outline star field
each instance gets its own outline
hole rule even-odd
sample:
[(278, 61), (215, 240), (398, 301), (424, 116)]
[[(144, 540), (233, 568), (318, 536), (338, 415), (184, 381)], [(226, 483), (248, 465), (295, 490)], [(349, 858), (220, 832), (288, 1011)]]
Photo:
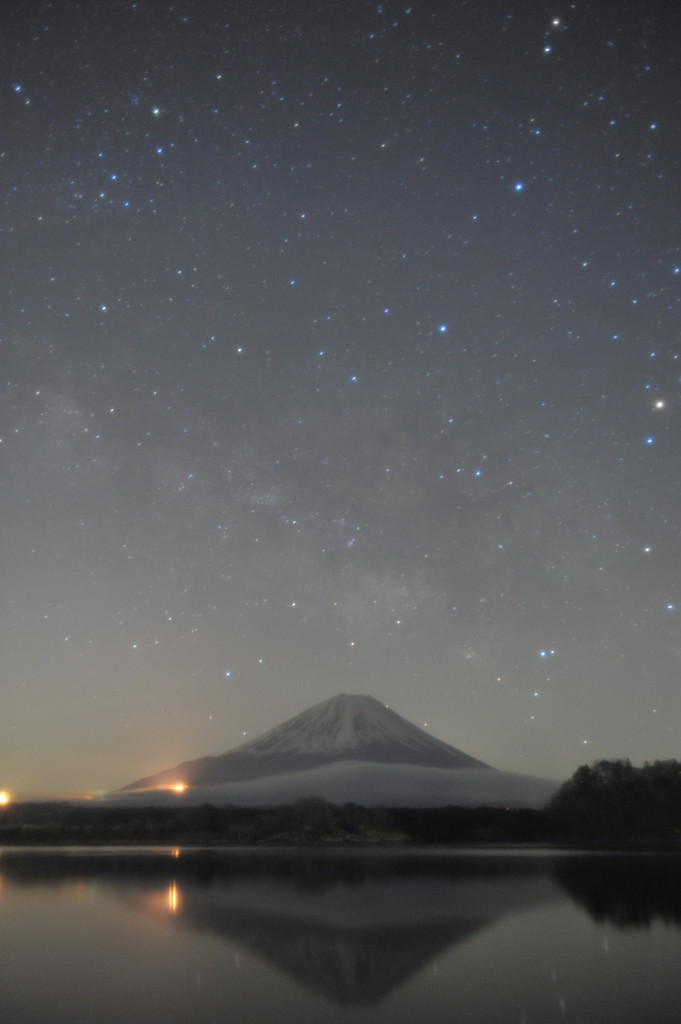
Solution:
[(677, 758), (681, 721), (680, 462), (681, 337), (680, 70), (672, 5), (517, 2), (306, 3), (76, 3), (67, 3), (13, 4), (0, 43), (0, 276), (0, 552), (1, 787), (28, 796), (111, 789), (177, 761), (225, 750), (338, 691), (370, 693), (465, 752), (508, 770), (564, 778), (585, 761), (602, 757)]

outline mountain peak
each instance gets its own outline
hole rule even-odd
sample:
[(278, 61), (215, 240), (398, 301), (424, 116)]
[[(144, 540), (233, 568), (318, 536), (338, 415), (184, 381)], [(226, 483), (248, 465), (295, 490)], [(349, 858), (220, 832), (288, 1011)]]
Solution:
[(426, 764), (451, 767), (480, 766), (480, 762), (430, 735), (408, 721), (372, 696), (341, 693), (312, 707), (238, 749), (239, 753), (248, 753), (257, 758), (273, 755), (293, 756), (299, 755), (320, 757), (325, 760), (357, 759), (401, 763)]
[(133, 783), (124, 788), (128, 791), (167, 788), (179, 783), (190, 786), (219, 784), (311, 769), (337, 762), (362, 762), (442, 768), (489, 768), (484, 763), (437, 739), (403, 718), (387, 706), (371, 696), (341, 693), (312, 707), (256, 738), (220, 756), (199, 758)]

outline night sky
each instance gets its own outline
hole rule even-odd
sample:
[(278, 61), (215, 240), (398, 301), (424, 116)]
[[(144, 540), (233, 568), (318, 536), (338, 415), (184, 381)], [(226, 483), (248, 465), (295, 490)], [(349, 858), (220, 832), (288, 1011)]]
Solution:
[(109, 790), (188, 758), (221, 753), (340, 691), (371, 694), (442, 739), (500, 768), (562, 779), (595, 758), (662, 759), (681, 754), (681, 187), (681, 75), (675, 4), (437, 0), (123, 3), (17, 2), (3, 7), (0, 74), (0, 787), (23, 797)]

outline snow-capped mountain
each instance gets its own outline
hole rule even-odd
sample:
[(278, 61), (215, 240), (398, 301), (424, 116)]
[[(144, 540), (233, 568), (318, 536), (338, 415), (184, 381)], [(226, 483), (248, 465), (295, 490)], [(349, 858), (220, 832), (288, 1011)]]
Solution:
[(488, 768), (484, 763), (431, 736), (371, 696), (340, 694), (307, 710), (251, 741), (222, 755), (189, 761), (124, 787), (125, 791), (165, 788), (181, 784), (187, 786), (220, 784), (301, 771), (340, 761), (354, 761), (423, 766), (435, 768)]
[(559, 786), (550, 780), (499, 771), (423, 731), (372, 697), (341, 694), (313, 707), (259, 737), (225, 754), (188, 761), (134, 782), (109, 796), (109, 800), (142, 803), (163, 803), (180, 798), (183, 802), (227, 804), (257, 807), (287, 804), (314, 795), (339, 804), (353, 802), (371, 806), (542, 806)]
[(305, 756), (326, 761), (351, 759), (448, 767), (465, 767), (480, 766), (482, 762), (431, 736), (371, 696), (340, 694), (305, 711), (238, 749), (259, 759), (276, 756), (286, 757)]

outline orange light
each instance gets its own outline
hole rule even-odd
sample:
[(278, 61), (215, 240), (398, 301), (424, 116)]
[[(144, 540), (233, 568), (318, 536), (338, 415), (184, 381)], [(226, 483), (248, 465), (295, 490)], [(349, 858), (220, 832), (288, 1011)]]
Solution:
[(0, 805), (5, 805), (9, 804), (10, 800), (9, 794), (5, 791), (0, 791)]
[(180, 896), (178, 888), (175, 881), (173, 881), (168, 891), (168, 908), (172, 914), (176, 914), (178, 910), (180, 901)]
[(187, 788), (185, 784), (181, 783), (177, 783), (173, 787), (174, 792), (181, 793)]

